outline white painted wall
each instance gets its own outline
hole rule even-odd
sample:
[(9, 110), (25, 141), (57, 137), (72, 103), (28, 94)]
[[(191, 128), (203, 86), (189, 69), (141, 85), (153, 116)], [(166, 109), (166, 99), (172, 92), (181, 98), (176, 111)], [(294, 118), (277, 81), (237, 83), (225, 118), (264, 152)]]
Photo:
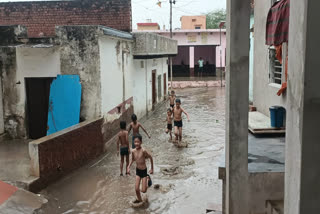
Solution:
[(147, 68), (148, 70), (147, 64), (147, 60), (134, 60), (133, 78), (133, 82), (132, 87), (133, 85), (134, 103), (134, 111), (138, 118), (140, 118), (147, 114), (147, 99), (149, 80), (150, 76), (147, 75)]
[(19, 99), (17, 109), (17, 114), (25, 116), (26, 91), (25, 90), (25, 78), (30, 77), (55, 77), (62, 72), (60, 72), (60, 57), (59, 48), (51, 47), (53, 48), (41, 48), (21, 47), (16, 48), (17, 72), (17, 82), (21, 82), (17, 86), (20, 96), (17, 98)]
[[(128, 99), (133, 96), (132, 87), (133, 82), (132, 75), (133, 64), (132, 49), (132, 42), (106, 36), (99, 37), (99, 41), (101, 82), (102, 115), (109, 117), (108, 112), (116, 107)], [(110, 119), (116, 119), (114, 118), (107, 118)]]
[(254, 54), (253, 81), (253, 103), (257, 108), (258, 111), (266, 115), (269, 115), (269, 107), (274, 105), (278, 105), (286, 107), (287, 100), (285, 95), (277, 96), (277, 93), (280, 88), (280, 84), (278, 87), (273, 84), (269, 84), (269, 62), (268, 47), (269, 46), (265, 45), (266, 21), (268, 12), (271, 6), (271, 1), (255, 1), (255, 8), (254, 21), (255, 25), (254, 40)]
[(2, 88), (2, 80), (0, 75), (0, 134), (4, 133), (4, 121), (3, 112), (4, 114), (3, 103)]
[[(133, 96), (134, 111), (138, 118), (140, 118), (147, 114), (147, 111), (152, 111), (152, 71), (157, 70), (156, 78), (161, 75), (161, 97), (157, 97), (157, 102), (163, 101), (164, 97), (163, 90), (164, 92), (163, 74), (168, 72), (167, 58), (147, 59), (133, 59), (132, 50), (133, 42), (107, 36), (103, 36), (99, 38), (99, 44), (101, 71), (101, 83), (102, 105), (102, 114), (107, 117), (107, 120), (117, 119), (114, 117), (118, 117), (121, 115), (108, 115), (108, 112), (116, 107), (124, 101)], [(158, 83), (156, 79), (156, 88), (158, 93)], [(124, 58), (122, 60), (122, 54), (124, 54)], [(124, 78), (122, 71), (124, 68)], [(125, 82), (125, 87), (123, 87), (123, 82)], [(125, 97), (123, 100), (123, 91)]]
[[(157, 93), (157, 102), (163, 101), (164, 97), (163, 90), (164, 92), (164, 87), (163, 74), (166, 73), (167, 75), (167, 86), (168, 84), (168, 72), (167, 57), (163, 58), (152, 59), (142, 60), (134, 60), (135, 69), (134, 76), (135, 82), (134, 80), (133, 87), (134, 96), (135, 112), (139, 118), (140, 117), (144, 116), (147, 112), (152, 110), (152, 71), (156, 69), (156, 90), (158, 94), (158, 75), (161, 75), (161, 95), (160, 100)], [(141, 61), (145, 65), (141, 69)], [(167, 88), (168, 91), (168, 85)]]

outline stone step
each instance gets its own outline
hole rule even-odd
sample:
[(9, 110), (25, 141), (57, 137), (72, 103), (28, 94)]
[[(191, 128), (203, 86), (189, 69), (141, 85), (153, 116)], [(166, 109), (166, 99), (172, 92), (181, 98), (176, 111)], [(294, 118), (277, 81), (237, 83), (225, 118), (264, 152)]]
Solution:
[(283, 214), (284, 212), (284, 201), (282, 200), (268, 200), (266, 203), (267, 210), (267, 214)]

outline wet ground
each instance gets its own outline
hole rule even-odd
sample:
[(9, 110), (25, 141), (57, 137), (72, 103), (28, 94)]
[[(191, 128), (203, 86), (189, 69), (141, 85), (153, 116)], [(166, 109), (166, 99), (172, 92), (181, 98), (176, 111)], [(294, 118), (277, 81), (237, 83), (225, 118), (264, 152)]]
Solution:
[[(155, 171), (152, 177), (153, 184), (159, 184), (160, 188), (156, 189), (152, 186), (148, 191), (149, 204), (141, 208), (131, 208), (130, 203), (135, 197), (134, 185), (135, 179), (134, 175), (119, 177), (119, 158), (116, 154), (116, 143), (111, 147), (109, 153), (92, 163), (74, 172), (41, 192), (43, 196), (49, 200), (48, 204), (42, 209), (42, 213), (62, 213), (66, 214), (85, 213), (104, 213), (108, 214), (115, 213), (191, 213), (204, 213), (208, 203), (221, 204), (221, 182), (218, 178), (218, 169), (219, 163), (224, 153), (225, 131), (225, 88), (202, 88), (200, 89), (185, 89), (176, 91), (177, 96), (182, 99), (182, 106), (190, 115), (190, 123), (184, 118), (183, 137), (183, 142), (188, 144), (188, 148), (178, 148), (168, 141), (169, 136), (164, 133), (166, 125), (164, 121), (166, 117), (166, 106), (162, 105), (146, 118), (140, 120), (151, 135), (150, 141), (143, 135), (143, 146), (152, 153), (155, 165)], [(132, 172), (134, 172), (134, 166), (132, 166)]]
[(0, 180), (1, 180), (21, 188), (26, 188), (27, 184), (35, 179), (35, 177), (30, 176), (30, 159), (28, 151), (28, 142), (31, 140), (18, 140), (2, 139), (0, 143)]

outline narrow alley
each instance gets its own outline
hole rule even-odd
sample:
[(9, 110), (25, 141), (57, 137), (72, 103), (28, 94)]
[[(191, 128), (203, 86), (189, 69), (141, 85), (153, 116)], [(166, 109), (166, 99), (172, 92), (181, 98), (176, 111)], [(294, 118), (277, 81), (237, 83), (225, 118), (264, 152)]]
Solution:
[[(155, 171), (152, 177), (153, 185), (148, 191), (149, 204), (145, 207), (139, 208), (132, 208), (129, 203), (135, 198), (134, 183), (134, 172), (129, 176), (120, 177), (119, 166), (120, 161), (116, 154), (116, 143), (112, 144), (108, 153), (98, 159), (57, 182), (40, 192), (49, 201), (39, 213), (62, 213), (67, 214), (86, 213), (205, 213), (208, 203), (217, 204), (222, 204), (221, 182), (218, 178), (218, 166), (224, 155), (225, 131), (225, 88), (210, 88), (184, 89), (176, 91), (177, 97), (181, 98), (183, 107), (190, 115), (190, 123), (184, 117), (183, 142), (188, 144), (188, 148), (178, 148), (168, 141), (169, 137), (165, 132), (166, 105), (162, 104), (147, 117), (140, 120), (144, 126), (151, 134), (151, 140), (143, 134), (143, 146), (153, 154), (155, 166)], [(153, 187), (159, 183), (159, 190)]]

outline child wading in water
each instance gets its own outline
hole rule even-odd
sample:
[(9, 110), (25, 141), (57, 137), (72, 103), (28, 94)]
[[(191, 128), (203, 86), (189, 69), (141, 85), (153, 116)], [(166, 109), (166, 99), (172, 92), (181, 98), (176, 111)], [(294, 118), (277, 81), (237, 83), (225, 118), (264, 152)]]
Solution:
[[(130, 174), (130, 168), (134, 161), (136, 162), (136, 177), (135, 188), (137, 199), (132, 203), (138, 203), (142, 202), (141, 192), (146, 194), (148, 186), (151, 187), (152, 183), (150, 176), (147, 173), (146, 159), (150, 159), (151, 164), (151, 168), (149, 172), (151, 174), (153, 174), (153, 159), (151, 155), (146, 150), (141, 147), (142, 141), (142, 136), (138, 134), (134, 136), (134, 139), (135, 149), (132, 150), (132, 158), (127, 169), (127, 173)], [(142, 188), (140, 193), (140, 185), (142, 179)]]
[(188, 113), (181, 107), (181, 101), (180, 99), (176, 99), (176, 105), (173, 110), (174, 120), (175, 136), (176, 136), (175, 141), (175, 143), (180, 143), (182, 140), (182, 125), (183, 127), (182, 118), (182, 113), (183, 113), (187, 116), (188, 120), (189, 121), (190, 121)]
[(141, 128), (146, 134), (149, 138), (151, 138), (150, 136), (144, 128), (137, 120), (137, 117), (134, 113), (131, 117), (131, 118), (133, 122), (130, 123), (130, 128), (129, 126), (128, 134), (130, 133), (131, 129), (133, 129), (132, 140), (132, 147), (134, 150), (135, 146), (134, 141), (134, 136), (138, 134), (139, 134), (139, 130), (140, 126)]
[(167, 135), (169, 132), (170, 136), (170, 141), (172, 141), (172, 122), (173, 118), (172, 114), (172, 110), (173, 109), (169, 108), (167, 110), (167, 119), (166, 117), (167, 127), (166, 131)]
[(171, 95), (169, 96), (170, 106), (173, 110), (173, 106), (174, 108), (176, 98), (175, 93), (174, 91), (171, 91)]
[[(120, 125), (121, 130), (118, 134), (117, 149), (117, 156), (119, 156), (119, 151), (121, 156), (120, 171), (121, 172), (120, 176), (123, 176), (123, 171), (124, 157), (126, 157), (126, 167), (128, 167), (129, 163), (129, 158), (130, 150), (128, 138), (128, 131), (126, 131), (126, 122), (121, 120)], [(120, 147), (120, 152), (119, 150)]]

